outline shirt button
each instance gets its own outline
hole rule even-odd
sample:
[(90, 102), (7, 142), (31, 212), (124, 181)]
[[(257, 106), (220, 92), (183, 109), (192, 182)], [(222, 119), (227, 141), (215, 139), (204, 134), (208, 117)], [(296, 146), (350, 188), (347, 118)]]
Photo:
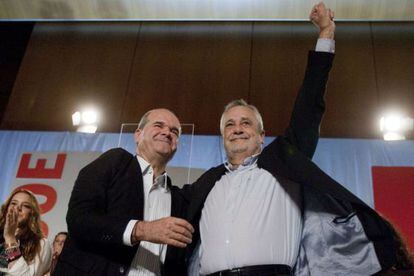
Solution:
[(225, 243), (228, 244), (231, 242), (228, 240), (226, 240)]
[(119, 270), (120, 273), (123, 274), (125, 270), (124, 271), (124, 267), (120, 267)]

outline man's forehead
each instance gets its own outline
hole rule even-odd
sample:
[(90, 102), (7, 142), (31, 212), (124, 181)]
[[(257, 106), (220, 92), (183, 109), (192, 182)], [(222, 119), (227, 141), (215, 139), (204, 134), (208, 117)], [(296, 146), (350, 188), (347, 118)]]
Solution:
[(154, 122), (170, 123), (178, 126), (177, 127), (181, 126), (180, 125), (180, 123), (177, 117), (171, 112), (167, 110), (161, 109), (159, 110), (154, 110), (149, 114), (148, 119), (149, 121)]
[(235, 106), (226, 111), (224, 115), (225, 121), (232, 120), (236, 120), (246, 119), (255, 120), (256, 118), (253, 110), (245, 106)]

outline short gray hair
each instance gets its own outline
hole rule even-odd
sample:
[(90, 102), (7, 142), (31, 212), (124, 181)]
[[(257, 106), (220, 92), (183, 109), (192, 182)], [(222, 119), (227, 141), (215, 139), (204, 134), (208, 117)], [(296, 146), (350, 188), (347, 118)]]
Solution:
[(143, 129), (148, 122), (149, 121), (148, 118), (150, 114), (153, 111), (151, 110), (150, 110), (146, 112), (141, 118), (138, 125), (137, 129)]
[(230, 109), (237, 106), (243, 106), (248, 108), (252, 110), (258, 122), (258, 130), (261, 134), (264, 130), (264, 126), (262, 117), (260, 113), (257, 108), (253, 105), (248, 104), (244, 99), (237, 99), (232, 101), (226, 105), (220, 119), (220, 131), (223, 136), (224, 130), (224, 123), (225, 125), (224, 118), (224, 114)]

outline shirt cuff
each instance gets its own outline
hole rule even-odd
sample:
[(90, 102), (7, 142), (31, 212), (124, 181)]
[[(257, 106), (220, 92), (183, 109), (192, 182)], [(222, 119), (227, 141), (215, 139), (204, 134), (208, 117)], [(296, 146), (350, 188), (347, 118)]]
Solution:
[(323, 38), (318, 38), (317, 43), (315, 49), (315, 51), (320, 52), (324, 52), (335, 53), (335, 42), (333, 39)]
[(138, 221), (139, 220), (130, 220), (123, 234), (123, 241), (124, 245), (130, 246), (134, 246), (133, 245), (131, 241), (132, 232), (135, 225)]

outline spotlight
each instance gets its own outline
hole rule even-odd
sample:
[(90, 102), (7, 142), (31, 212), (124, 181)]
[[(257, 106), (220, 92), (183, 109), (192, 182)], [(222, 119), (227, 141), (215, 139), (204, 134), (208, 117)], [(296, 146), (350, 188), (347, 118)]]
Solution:
[(98, 114), (95, 110), (89, 109), (81, 111), (76, 111), (76, 112), (72, 114), (72, 119), (73, 125), (78, 127), (77, 132), (91, 133), (95, 133), (98, 127), (97, 125), (98, 119)]
[(91, 110), (87, 110), (82, 113), (82, 119), (83, 123), (88, 124), (95, 124), (97, 121), (97, 113), (95, 111)]
[(383, 134), (384, 140), (405, 140), (405, 133), (414, 129), (414, 120), (409, 117), (403, 116), (397, 113), (391, 113), (381, 117), (380, 122), (380, 129)]

